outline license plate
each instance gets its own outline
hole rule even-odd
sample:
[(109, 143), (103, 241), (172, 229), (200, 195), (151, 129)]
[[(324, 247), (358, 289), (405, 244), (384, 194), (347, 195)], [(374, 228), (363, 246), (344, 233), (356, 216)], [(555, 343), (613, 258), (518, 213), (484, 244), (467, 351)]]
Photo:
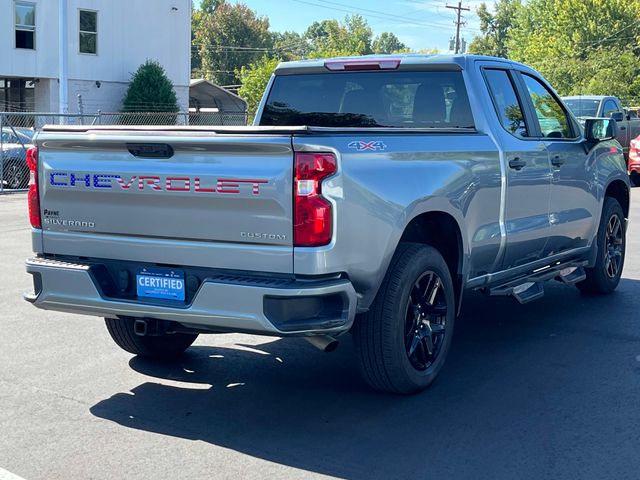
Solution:
[(136, 276), (137, 294), (138, 297), (156, 298), (161, 299), (181, 301), (185, 301), (185, 288), (184, 273), (178, 270), (157, 268), (145, 268), (138, 271)]

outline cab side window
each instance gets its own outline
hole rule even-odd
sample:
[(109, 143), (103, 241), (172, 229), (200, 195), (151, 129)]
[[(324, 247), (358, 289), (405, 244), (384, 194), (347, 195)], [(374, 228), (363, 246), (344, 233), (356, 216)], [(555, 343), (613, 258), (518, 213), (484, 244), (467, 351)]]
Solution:
[(523, 73), (522, 77), (526, 86), (534, 108), (540, 127), (543, 136), (550, 138), (574, 138), (575, 136), (572, 130), (570, 121), (567, 114), (562, 106), (546, 86), (537, 79), (529, 75)]
[(614, 101), (611, 100), (607, 100), (604, 105), (603, 114), (604, 117), (611, 118), (612, 114), (620, 111)]
[(518, 99), (514, 86), (508, 73), (506, 70), (492, 69), (486, 69), (484, 73), (496, 111), (498, 117), (503, 127), (514, 136), (521, 138), (526, 138), (530, 136), (527, 127), (521, 106)]

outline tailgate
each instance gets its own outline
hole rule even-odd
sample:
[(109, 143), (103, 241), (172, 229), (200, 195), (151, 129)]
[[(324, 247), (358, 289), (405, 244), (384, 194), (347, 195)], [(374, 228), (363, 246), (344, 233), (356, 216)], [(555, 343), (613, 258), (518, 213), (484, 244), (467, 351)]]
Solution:
[(86, 133), (45, 131), (38, 136), (41, 205), (44, 253), (127, 260), (165, 264), (288, 273), (292, 273), (292, 180), (293, 156), (290, 135), (254, 134), (245, 135), (186, 132), (91, 131)]

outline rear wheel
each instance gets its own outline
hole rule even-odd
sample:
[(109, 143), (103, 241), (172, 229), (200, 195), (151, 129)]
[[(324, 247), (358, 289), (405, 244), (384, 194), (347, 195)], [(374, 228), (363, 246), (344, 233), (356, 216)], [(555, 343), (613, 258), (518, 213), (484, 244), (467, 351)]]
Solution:
[(623, 211), (618, 201), (611, 197), (605, 197), (602, 215), (597, 236), (597, 245), (598, 251), (595, 265), (591, 268), (586, 269), (586, 279), (576, 284), (577, 288), (587, 294), (607, 294), (613, 292), (619, 284), (624, 264), (626, 243), (625, 220)]
[(105, 321), (107, 329), (112, 338), (118, 346), (127, 352), (146, 357), (157, 358), (170, 358), (178, 356), (191, 346), (198, 336), (198, 334), (190, 334), (178, 333), (148, 336), (141, 336), (136, 334), (134, 330), (134, 319), (130, 318), (122, 318), (114, 319), (106, 318)]
[(433, 382), (442, 368), (451, 343), (455, 317), (455, 305), (453, 284), (447, 265), (439, 252), (432, 247), (420, 244), (404, 243), (399, 246), (376, 298), (369, 311), (357, 318), (353, 331), (359, 366), (364, 379), (375, 389), (396, 393), (412, 393), (425, 388)]

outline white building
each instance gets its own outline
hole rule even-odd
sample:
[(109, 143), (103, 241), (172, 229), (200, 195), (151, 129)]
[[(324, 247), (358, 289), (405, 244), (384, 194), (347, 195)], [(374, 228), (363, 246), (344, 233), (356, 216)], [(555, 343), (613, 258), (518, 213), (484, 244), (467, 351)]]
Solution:
[(78, 113), (78, 96), (80, 94), (85, 113), (119, 111), (131, 76), (146, 59), (156, 60), (163, 66), (176, 91), (181, 110), (187, 111), (189, 100), (191, 28), (191, 0), (0, 0), (0, 111), (8, 109), (47, 112), (57, 112), (59, 108), (59, 10), (63, 1), (67, 1), (67, 45), (68, 111)]

